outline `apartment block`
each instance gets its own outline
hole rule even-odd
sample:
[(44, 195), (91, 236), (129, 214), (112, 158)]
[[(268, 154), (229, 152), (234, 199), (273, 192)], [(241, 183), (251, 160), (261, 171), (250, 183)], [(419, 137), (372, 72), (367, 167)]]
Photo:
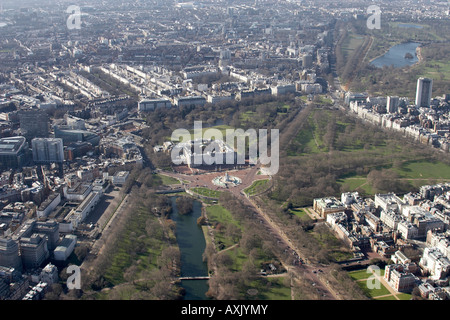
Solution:
[(313, 209), (321, 216), (319, 217), (326, 219), (328, 214), (343, 211), (347, 208), (339, 201), (339, 200), (334, 197), (328, 197), (324, 198), (320, 198), (314, 199), (313, 205)]
[(415, 286), (418, 279), (413, 273), (417, 271), (417, 266), (413, 263), (409, 263), (407, 264), (395, 264), (387, 265), (385, 269), (384, 279), (387, 281), (390, 286), (398, 292), (410, 293)]
[(10, 238), (6, 238), (0, 237), (0, 266), (8, 267), (13, 268), (17, 270), (22, 270), (22, 262), (19, 255), (19, 247), (17, 242)]
[(47, 246), (47, 239), (38, 234), (33, 233), (30, 238), (21, 238), (19, 241), (21, 258), (25, 269), (29, 269), (38, 268), (49, 256), (49, 252)]
[(438, 248), (434, 247), (425, 248), (422, 256), (420, 260), (419, 264), (425, 271), (430, 273), (435, 279), (442, 279), (448, 275), (450, 271), (450, 260), (446, 257), (443, 254)]

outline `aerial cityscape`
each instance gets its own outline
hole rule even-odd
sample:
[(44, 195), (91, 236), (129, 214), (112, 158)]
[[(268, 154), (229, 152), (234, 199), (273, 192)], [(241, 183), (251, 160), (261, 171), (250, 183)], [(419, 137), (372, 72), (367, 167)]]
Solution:
[(258, 300), (258, 305), (198, 308), (189, 304), (176, 311), (182, 315), (268, 315), (267, 301), (285, 300), (450, 300), (450, 3), (442, 0), (371, 1), (367, 0), (211, 0), (194, 1), (162, 0), (103, 1), (35, 0), (0, 0), (0, 300), (164, 300), (181, 301)]

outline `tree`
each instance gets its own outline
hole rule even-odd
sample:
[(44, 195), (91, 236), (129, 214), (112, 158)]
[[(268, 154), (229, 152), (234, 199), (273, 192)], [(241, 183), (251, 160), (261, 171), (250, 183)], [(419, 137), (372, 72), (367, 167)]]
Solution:
[(228, 268), (233, 265), (233, 260), (227, 252), (222, 252), (224, 253), (220, 253), (215, 256), (215, 263), (217, 266), (217, 267), (221, 268), (223, 267)]
[(234, 224), (233, 223), (229, 223), (226, 228), (225, 235), (233, 240), (233, 242), (237, 242), (240, 239), (241, 235), (241, 229)]
[(76, 256), (79, 261), (83, 261), (86, 257), (89, 251), (89, 249), (87, 245), (82, 245), (75, 247), (74, 251)]
[(380, 269), (385, 267), (386, 266), (386, 262), (382, 260), (377, 258), (372, 258), (374, 259), (371, 259), (369, 263), (371, 264), (369, 265), (375, 265), (379, 267)]
[(176, 198), (176, 203), (179, 215), (185, 215), (191, 213), (193, 209), (193, 199), (189, 197), (181, 196)]
[(205, 215), (204, 217), (203, 215), (201, 216), (197, 219), (197, 223), (199, 226), (206, 225), (207, 222), (206, 221)]
[(180, 252), (178, 248), (171, 246), (162, 251), (161, 255), (158, 260), (158, 265), (161, 269), (165, 269), (171, 271), (173, 274), (177, 271), (173, 268), (180, 265)]
[(261, 239), (259, 235), (253, 231), (253, 232), (249, 230), (249, 232), (244, 233), (240, 241), (240, 245), (242, 249), (243, 249), (245, 253), (249, 253), (253, 248), (257, 248), (261, 247)]
[(50, 286), (44, 298), (46, 300), (59, 300), (62, 293), (63, 293), (63, 289), (61, 284), (57, 283), (55, 283)]

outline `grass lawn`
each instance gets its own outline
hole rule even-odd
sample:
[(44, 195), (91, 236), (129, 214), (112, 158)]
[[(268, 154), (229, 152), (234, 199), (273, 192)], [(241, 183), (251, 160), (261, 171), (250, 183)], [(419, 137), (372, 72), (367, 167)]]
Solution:
[(410, 162), (406, 163), (399, 169), (395, 169), (403, 178), (416, 179), (445, 179), (450, 180), (450, 166), (443, 163), (424, 161), (420, 161), (416, 162)]
[(411, 300), (412, 296), (411, 294), (403, 293), (399, 294), (396, 296), (401, 299), (399, 300)]
[(290, 151), (288, 155), (291, 156), (299, 156), (318, 153), (327, 152), (328, 148), (324, 145), (322, 139), (324, 132), (323, 128), (326, 128), (327, 124), (329, 120), (330, 113), (325, 110), (319, 111), (321, 115), (320, 119), (320, 123), (315, 123), (314, 116), (316, 111), (311, 112), (308, 118), (303, 127), (299, 132), (295, 138), (293, 142), (299, 147), (296, 151)]
[(352, 52), (359, 47), (364, 43), (364, 36), (362, 36), (354, 34), (349, 34), (344, 41), (342, 47), (342, 51), (343, 55), (347, 58), (351, 56)]
[(216, 222), (220, 223), (221, 222), (227, 222), (232, 223), (239, 227), (239, 223), (235, 220), (229, 211), (222, 206), (220, 205), (214, 205), (206, 207), (207, 214), (208, 216), (208, 220), (213, 223)]
[(201, 187), (196, 187), (191, 189), (194, 192), (200, 195), (201, 195), (212, 198), (219, 198), (222, 193), (221, 191), (213, 190), (207, 188)]
[[(401, 167), (397, 168), (390, 167), (391, 169), (398, 173), (400, 178), (408, 181), (411, 186), (418, 188), (423, 185), (433, 184), (437, 183), (450, 181), (450, 166), (440, 162), (422, 161), (412, 161), (404, 163)], [(355, 175), (348, 175), (337, 180), (338, 183), (346, 187), (350, 191), (360, 190), (366, 193), (366, 195), (374, 195), (375, 191), (367, 180), (367, 176), (353, 174)]]
[(331, 99), (326, 97), (326, 95), (317, 95), (313, 101), (316, 103), (318, 103), (320, 105), (332, 105), (333, 103), (333, 101)]
[(248, 257), (248, 255), (243, 252), (242, 248), (238, 247), (234, 247), (226, 252), (227, 255), (228, 253), (233, 260), (233, 264), (231, 269), (236, 272), (243, 269), (242, 268), (243, 264), (247, 261)]
[(225, 226), (225, 228), (221, 230), (215, 230), (214, 235), (216, 249), (220, 243), (224, 244), (223, 245), (225, 249), (235, 244), (235, 241), (231, 238), (226, 236), (226, 227), (229, 224), (233, 224), (241, 229), (239, 222), (235, 220), (229, 211), (220, 205), (214, 205), (206, 207), (206, 212), (208, 220), (211, 225), (221, 224), (219, 225)]
[(266, 190), (268, 186), (269, 182), (269, 179), (265, 179), (263, 180), (257, 180), (253, 182), (251, 186), (245, 189), (244, 190), (245, 193), (250, 196), (260, 193)]
[(311, 220), (311, 219), (307, 213), (306, 213), (304, 209), (300, 208), (294, 208), (296, 209), (291, 209), (289, 212), (304, 220)]
[(366, 194), (371, 195), (375, 194), (375, 193), (372, 187), (367, 181), (367, 177), (361, 176), (352, 176), (350, 177), (345, 178), (341, 179), (338, 179), (337, 182), (342, 185), (347, 187), (350, 191), (355, 191), (359, 189), (365, 192)]
[(362, 280), (364, 281), (358, 281), (357, 283), (358, 285), (369, 297), (374, 298), (380, 296), (387, 295), (391, 294), (389, 290), (383, 285), (381, 284), (379, 290), (378, 288), (370, 289), (367, 286), (367, 285), (366, 281)]
[[(288, 149), (288, 156), (303, 156), (313, 154), (321, 153), (329, 151), (329, 146), (325, 143), (324, 138), (327, 132), (327, 127), (332, 121), (336, 121), (336, 137), (343, 133), (350, 124), (339, 119), (334, 118), (335, 113), (331, 112), (328, 110), (313, 110), (310, 114), (295, 138), (293, 139), (291, 148)], [(352, 142), (352, 145), (339, 149), (342, 151), (349, 151), (362, 150), (365, 142), (356, 140)], [(328, 104), (333, 102), (323, 96), (316, 96), (316, 98), (320, 98), (320, 104)]]
[(386, 295), (388, 296), (384, 296), (373, 298), (376, 300), (398, 300), (394, 297), (396, 296), (390, 295)]
[(212, 242), (211, 238), (208, 231), (208, 226), (204, 226), (204, 224), (201, 228), (205, 238), (206, 245), (211, 244)]
[(295, 138), (294, 141), (302, 147), (303, 151), (299, 153), (290, 151), (288, 156), (296, 156), (309, 154), (320, 153), (320, 151), (316, 143), (315, 144), (313, 133), (309, 127), (307, 125), (307, 128), (302, 129)]
[(165, 175), (159, 174), (156, 175), (162, 180), (162, 184), (167, 185), (180, 184), (179, 180)]
[[(219, 131), (220, 132), (217, 137), (214, 137), (214, 138), (226, 141), (226, 129), (230, 129), (234, 130), (234, 128), (230, 126), (225, 125), (221, 125), (209, 127), (204, 127), (206, 126), (202, 125), (202, 137), (206, 138), (208, 137), (204, 136), (205, 132), (210, 129), (215, 129)], [(191, 135), (184, 136), (183, 135), (181, 139), (185, 142), (194, 139), (194, 130), (193, 128), (188, 130), (190, 134)], [(165, 138), (168, 140), (172, 140), (170, 136)]]
[[(135, 261), (140, 260), (139, 267), (139, 271), (146, 269), (151, 269), (157, 266), (157, 258), (161, 253), (165, 245), (164, 241), (145, 236), (147, 234), (145, 228), (147, 219), (155, 219), (148, 210), (141, 208), (136, 210), (136, 214), (132, 215), (125, 228), (119, 237), (116, 244), (116, 248), (112, 256), (111, 263), (106, 269), (104, 275), (106, 280), (110, 282), (114, 285), (118, 285), (124, 281), (123, 276), (127, 268)], [(146, 250), (140, 250), (137, 253), (137, 246), (142, 246)]]
[[(230, 270), (237, 272), (241, 270), (244, 264), (249, 258), (248, 253), (244, 252), (244, 249), (238, 246), (236, 246), (220, 254), (226, 254), (230, 256), (233, 262), (231, 266), (230, 265)], [(258, 251), (254, 262), (256, 266), (260, 266), (264, 263), (276, 259), (272, 256), (267, 256), (263, 253), (262, 249), (257, 249)]]
[[(378, 288), (370, 289), (367, 286), (368, 283), (367, 280), (372, 274), (367, 272), (367, 268), (366, 269), (353, 271), (348, 272), (349, 276), (356, 281), (359, 287), (371, 298), (377, 300), (410, 300), (412, 296), (411, 294), (403, 293), (398, 293), (394, 295), (390, 293), (390, 292), (381, 282), (379, 290)], [(384, 276), (385, 269), (381, 269), (379, 275)], [(373, 281), (369, 281), (369, 283), (373, 283)]]
[(252, 282), (248, 288), (246, 296), (246, 300), (291, 300), (291, 289), (283, 284), (284, 278), (280, 277), (278, 278), (263, 278)]
[(355, 280), (361, 280), (368, 279), (372, 274), (367, 272), (367, 269), (362, 269), (364, 270), (360, 270), (352, 271), (348, 273), (351, 278)]
[(434, 79), (438, 79), (443, 82), (449, 82), (450, 80), (450, 63), (448, 62), (433, 60), (427, 61), (427, 63), (418, 67), (422, 74), (422, 76), (427, 77)]
[(308, 96), (306, 95), (302, 95), (300, 98), (302, 101), (307, 102), (308, 100)]
[(245, 122), (249, 120), (255, 113), (256, 112), (251, 111), (247, 111), (245, 112), (240, 115), (240, 119)]
[(346, 251), (338, 250), (334, 250), (330, 252), (329, 255), (335, 262), (345, 261), (350, 259), (353, 258), (353, 253)]

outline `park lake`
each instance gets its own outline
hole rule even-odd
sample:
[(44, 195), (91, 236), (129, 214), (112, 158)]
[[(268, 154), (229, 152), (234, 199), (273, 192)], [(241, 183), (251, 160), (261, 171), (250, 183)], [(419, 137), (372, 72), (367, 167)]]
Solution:
[[(181, 277), (189, 277), (208, 276), (208, 270), (202, 256), (206, 246), (206, 243), (202, 229), (197, 223), (197, 219), (201, 216), (202, 206), (201, 202), (194, 200), (193, 208), (193, 212), (185, 215), (179, 214), (176, 203), (176, 197), (170, 197), (172, 206), (172, 218), (176, 223), (176, 236), (181, 255)], [(205, 294), (208, 290), (208, 280), (182, 280), (181, 285), (185, 290), (186, 293), (184, 297), (185, 300), (206, 300), (207, 298)]]
[[(370, 65), (380, 68), (387, 66), (402, 67), (409, 66), (413, 65), (418, 62), (418, 58), (416, 54), (416, 50), (420, 45), (420, 43), (412, 42), (405, 43), (399, 44), (392, 47), (383, 55), (373, 60)], [(409, 53), (412, 57), (412, 60), (404, 57)]]

